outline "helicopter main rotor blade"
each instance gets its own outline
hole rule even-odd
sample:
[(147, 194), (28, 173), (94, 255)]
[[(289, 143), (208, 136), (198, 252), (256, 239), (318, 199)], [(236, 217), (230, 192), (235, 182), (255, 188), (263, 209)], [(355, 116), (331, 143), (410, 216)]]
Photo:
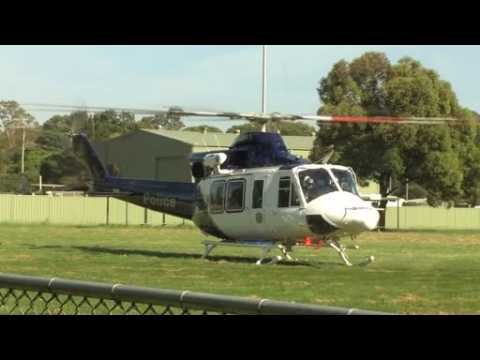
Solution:
[(301, 116), (301, 120), (306, 120), (322, 122), (329, 123), (358, 123), (381, 124), (440, 124), (458, 120), (454, 118), (444, 118), (436, 117), (438, 118), (418, 117), (403, 117), (381, 116)]
[(404, 117), (382, 116), (332, 116), (310, 115), (303, 115), (276, 113), (262, 114), (264, 113), (251, 113), (220, 111), (195, 111), (185, 110), (181, 107), (177, 106), (164, 107), (157, 109), (128, 108), (120, 107), (79, 106), (43, 104), (22, 104), (22, 106), (34, 108), (34, 111), (55, 111), (55, 109), (67, 112), (70, 111), (80, 111), (97, 113), (106, 111), (127, 112), (139, 115), (155, 115), (162, 114), (174, 116), (197, 117), (205, 117), (216, 118), (214, 117), (227, 118), (233, 120), (242, 120), (255, 121), (264, 124), (268, 122), (283, 121), (315, 121), (319, 123), (328, 123), (332, 124), (341, 123), (391, 124), (441, 124), (458, 120), (453, 118), (445, 118), (437, 117), (433, 118), (423, 117)]

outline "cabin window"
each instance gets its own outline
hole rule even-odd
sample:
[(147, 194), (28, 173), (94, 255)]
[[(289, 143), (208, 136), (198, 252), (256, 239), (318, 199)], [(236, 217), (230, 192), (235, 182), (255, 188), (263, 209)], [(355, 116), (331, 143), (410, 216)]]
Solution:
[(279, 184), (278, 205), (279, 208), (284, 208), (289, 207), (290, 196), (291, 182), (290, 177), (283, 177), (285, 178), (280, 178)]
[(222, 213), (224, 210), (224, 202), (225, 182), (223, 181), (216, 181), (212, 183), (210, 191), (210, 212), (215, 213)]
[(253, 191), (252, 196), (252, 208), (255, 209), (259, 209), (263, 207), (263, 189), (264, 181), (262, 180), (255, 180), (254, 183)]
[(227, 187), (227, 195), (226, 210), (229, 212), (239, 212), (243, 211), (244, 207), (244, 198), (245, 180), (235, 180), (233, 181), (229, 181)]

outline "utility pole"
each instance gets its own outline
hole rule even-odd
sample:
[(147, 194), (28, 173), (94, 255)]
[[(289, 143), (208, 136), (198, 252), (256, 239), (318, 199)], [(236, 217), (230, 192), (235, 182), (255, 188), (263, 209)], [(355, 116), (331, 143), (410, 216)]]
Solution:
[[(262, 114), (266, 114), (266, 101), (267, 79), (267, 45), (263, 45), (262, 52)], [(263, 124), (262, 125), (262, 132), (266, 132), (266, 123), (265, 123)]]
[(267, 80), (267, 45), (263, 45), (263, 49), (262, 54), (263, 52), (262, 61), (262, 113), (266, 115), (266, 100)]

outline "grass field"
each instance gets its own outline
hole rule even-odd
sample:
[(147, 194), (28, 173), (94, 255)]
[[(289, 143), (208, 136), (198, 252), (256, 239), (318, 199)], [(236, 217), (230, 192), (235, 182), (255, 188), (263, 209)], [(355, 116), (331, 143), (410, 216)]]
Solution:
[(352, 261), (359, 262), (369, 255), (374, 255), (377, 261), (367, 266), (344, 267), (333, 249), (326, 248), (319, 251), (297, 247), (294, 254), (302, 261), (298, 264), (280, 264), (272, 266), (256, 266), (255, 261), (260, 253), (259, 249), (218, 248), (213, 252), (211, 261), (202, 259), (204, 235), (194, 228), (144, 227), (95, 227), (32, 225), (0, 225), (0, 272), (126, 284), (133, 285), (205, 292), (336, 306), (412, 314), (480, 314), (480, 232), (421, 232), (381, 233), (375, 232), (364, 234), (358, 239), (362, 249), (349, 251)]

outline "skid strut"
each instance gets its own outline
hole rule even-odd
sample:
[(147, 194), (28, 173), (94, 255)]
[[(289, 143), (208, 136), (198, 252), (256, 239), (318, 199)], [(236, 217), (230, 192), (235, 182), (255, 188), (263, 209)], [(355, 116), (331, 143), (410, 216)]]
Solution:
[[(205, 249), (203, 256), (203, 258), (207, 258), (211, 253), (217, 246), (249, 247), (250, 248), (259, 248), (262, 250), (260, 258), (256, 262), (257, 265), (274, 264), (278, 262), (283, 260), (292, 261), (296, 261), (298, 260), (290, 255), (292, 251), (291, 246), (287, 246), (280, 244), (271, 243), (257, 244), (244, 242), (244, 243), (235, 242), (219, 241), (204, 241)], [(267, 258), (270, 251), (275, 248), (278, 248), (282, 255), (280, 256), (275, 256), (271, 258)]]
[[(348, 256), (346, 252), (346, 247), (341, 244), (340, 243), (338, 239), (331, 239), (326, 241), (326, 243), (336, 251), (347, 266), (351, 266), (353, 265)], [(364, 262), (357, 264), (360, 265), (366, 265), (374, 261), (376, 259), (372, 256), (369, 256)], [(355, 244), (355, 248), (358, 249), (358, 245)]]
[(347, 266), (352, 266), (352, 264), (347, 254), (346, 255), (346, 250), (344, 246), (341, 245), (338, 241), (339, 240), (327, 240), (327, 244), (335, 250), (337, 251), (341, 258)]

